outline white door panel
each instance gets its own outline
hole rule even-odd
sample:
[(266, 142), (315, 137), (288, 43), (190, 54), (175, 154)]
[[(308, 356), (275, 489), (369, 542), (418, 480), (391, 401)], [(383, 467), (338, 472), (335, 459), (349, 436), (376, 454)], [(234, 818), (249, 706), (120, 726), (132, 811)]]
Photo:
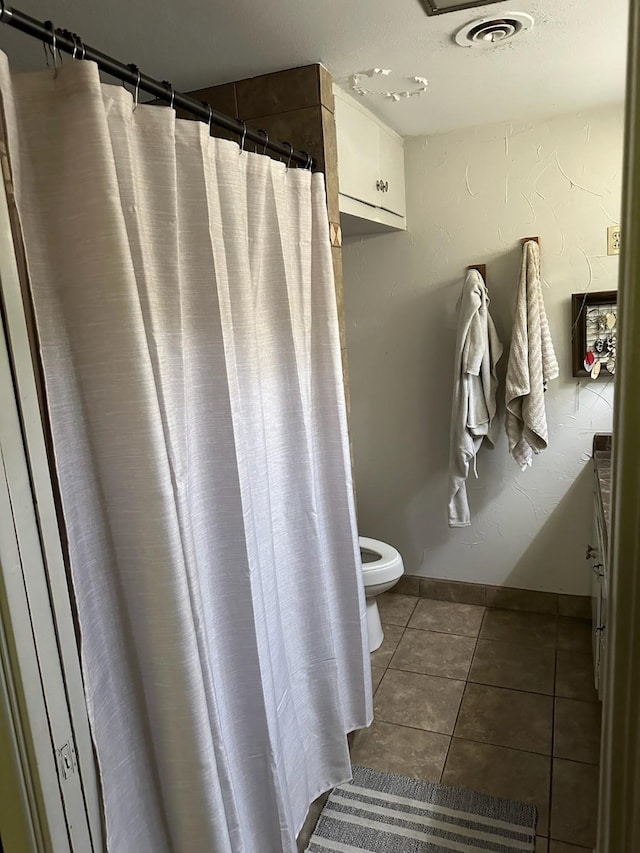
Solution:
[[(26, 788), (32, 791), (35, 804), (31, 819), (42, 839), (36, 849), (57, 852), (91, 853), (103, 848), (98, 785), (82, 684), (79, 659), (48, 464), (12, 234), (7, 195), (0, 180), (0, 280), (5, 324), (0, 329), (0, 460), (3, 467), (0, 477), (0, 603), (4, 633), (3, 674), (10, 693), (19, 699), (12, 711), (11, 727), (27, 744), (22, 767)], [(65, 755), (69, 762), (65, 773), (60, 771)]]
[(380, 193), (376, 187), (376, 182), (380, 179), (379, 170), (379, 138), (376, 125), (363, 113), (337, 95), (335, 101), (335, 113), (338, 155), (339, 189), (340, 193), (375, 206), (380, 205)]
[(378, 204), (388, 210), (401, 216), (406, 216), (405, 190), (404, 153), (403, 142), (394, 134), (379, 126), (380, 177), (384, 183), (385, 189), (380, 196)]

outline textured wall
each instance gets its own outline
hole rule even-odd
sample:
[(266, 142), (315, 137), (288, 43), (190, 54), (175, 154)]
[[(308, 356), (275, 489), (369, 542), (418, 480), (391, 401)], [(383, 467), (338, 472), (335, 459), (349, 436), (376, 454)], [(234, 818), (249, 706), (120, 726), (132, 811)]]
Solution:
[[(360, 533), (393, 543), (402, 553), (409, 574), (580, 594), (589, 591), (585, 546), (591, 538), (591, 444), (594, 431), (611, 431), (613, 383), (571, 378), (570, 329), (570, 293), (603, 290), (617, 287), (618, 258), (606, 256), (606, 227), (619, 221), (623, 140), (623, 106), (613, 106), (530, 125), (492, 125), (406, 141), (408, 233), (349, 239), (344, 246), (345, 296)], [(520, 260), (520, 237), (540, 235), (545, 301), (561, 372), (546, 395), (551, 446), (522, 474), (509, 456), (503, 428), (496, 450), (481, 449), (478, 460), (479, 480), (469, 480), (472, 527), (450, 530), (446, 521), (448, 445), (457, 302), (466, 265), (486, 262), (492, 314), (506, 350), (500, 367), (505, 371)], [(504, 388), (499, 393), (502, 420)]]

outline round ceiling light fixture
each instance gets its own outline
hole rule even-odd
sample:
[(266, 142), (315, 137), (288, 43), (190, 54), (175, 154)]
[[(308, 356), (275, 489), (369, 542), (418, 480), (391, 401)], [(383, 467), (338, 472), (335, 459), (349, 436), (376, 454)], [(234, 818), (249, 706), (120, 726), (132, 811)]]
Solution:
[(455, 36), (455, 40), (458, 45), (465, 47), (490, 47), (499, 45), (511, 40), (520, 34), (534, 26), (534, 20), (532, 16), (526, 13), (510, 12), (498, 17), (478, 19), (469, 23), (460, 29)]

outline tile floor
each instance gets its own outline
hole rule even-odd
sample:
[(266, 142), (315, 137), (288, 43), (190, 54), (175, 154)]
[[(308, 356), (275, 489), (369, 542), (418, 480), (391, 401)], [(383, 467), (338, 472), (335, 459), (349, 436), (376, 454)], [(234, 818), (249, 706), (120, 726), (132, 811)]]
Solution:
[(355, 735), (351, 754), (355, 763), (537, 804), (539, 817), (536, 853), (577, 853), (595, 847), (600, 729), (600, 707), (593, 687), (589, 620), (448, 602), (388, 593), (379, 602), (386, 635), (382, 647), (371, 656), (374, 691), (375, 722)]

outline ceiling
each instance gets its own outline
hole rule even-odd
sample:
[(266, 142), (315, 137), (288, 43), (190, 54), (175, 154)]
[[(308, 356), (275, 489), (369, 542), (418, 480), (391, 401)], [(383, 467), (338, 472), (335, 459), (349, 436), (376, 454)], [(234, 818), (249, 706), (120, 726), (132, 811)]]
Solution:
[[(426, 93), (396, 102), (370, 95), (362, 100), (402, 135), (432, 133), (491, 122), (536, 119), (623, 100), (628, 0), (514, 0), (428, 18), (417, 0), (204, 0), (41, 0), (15, 0), (18, 9), (40, 19), (52, 18), (56, 25), (79, 33), (87, 43), (126, 62), (135, 62), (146, 74), (168, 80), (183, 91), (303, 64), (321, 61), (336, 78), (346, 78), (356, 71), (378, 67), (394, 70), (389, 89), (411, 88), (404, 77), (424, 76), (430, 81)], [(502, 15), (507, 11), (529, 12), (536, 19), (535, 27), (510, 43), (490, 48), (463, 48), (452, 43), (452, 33), (474, 18)], [(0, 48), (8, 54), (14, 71), (44, 68), (43, 45), (4, 25), (0, 29)]]

